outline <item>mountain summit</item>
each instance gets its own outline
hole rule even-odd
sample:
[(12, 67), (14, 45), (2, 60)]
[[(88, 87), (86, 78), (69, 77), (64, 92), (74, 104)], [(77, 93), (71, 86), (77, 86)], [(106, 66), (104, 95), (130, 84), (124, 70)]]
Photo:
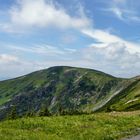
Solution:
[(140, 109), (140, 77), (128, 79), (117, 78), (102, 72), (90, 69), (79, 68), (62, 66), (58, 66), (56, 67), (52, 67), (45, 70), (42, 70), (17, 78), (0, 82), (0, 120), (8, 117), (11, 115), (15, 115), (19, 117), (30, 115), (39, 115), (62, 114), (87, 113), (98, 111), (110, 111), (135, 110)]

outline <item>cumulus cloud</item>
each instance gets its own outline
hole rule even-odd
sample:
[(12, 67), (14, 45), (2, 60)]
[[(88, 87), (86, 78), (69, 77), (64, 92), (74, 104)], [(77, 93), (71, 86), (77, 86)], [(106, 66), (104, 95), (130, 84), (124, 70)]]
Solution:
[(139, 75), (140, 67), (140, 53), (131, 53), (127, 50), (127, 46), (118, 42), (116, 42), (103, 47), (90, 46), (90, 47), (84, 49), (83, 52), (82, 56), (85, 57), (82, 59), (89, 60), (89, 62), (91, 62), (92, 67), (99, 69), (108, 73), (111, 73), (116, 76), (126, 77), (130, 77), (134, 76)]
[(140, 47), (139, 47), (140, 45), (132, 42), (127, 41), (121, 38), (106, 31), (97, 29), (86, 29), (82, 30), (82, 32), (83, 33), (94, 39), (98, 42), (100, 42), (93, 45), (100, 47), (104, 47), (110, 44), (118, 42), (125, 45), (127, 50), (131, 53), (134, 53), (139, 52), (140, 54)]
[[(0, 73), (3, 75), (7, 75), (7, 77), (13, 77), (21, 75), (28, 73), (32, 71), (57, 65), (65, 65), (91, 68), (101, 70), (116, 76), (126, 77), (130, 77), (139, 74), (140, 68), (140, 45), (133, 42), (127, 41), (118, 36), (111, 33), (107, 31), (98, 29), (92, 26), (91, 20), (86, 16), (82, 10), (78, 16), (70, 16), (67, 11), (63, 7), (57, 6), (53, 3), (46, 2), (45, 0), (19, 0), (17, 4), (11, 7), (9, 13), (9, 18), (10, 22), (6, 24), (0, 24), (0, 25), (5, 31), (12, 32), (18, 32), (23, 30), (27, 30), (30, 28), (47, 28), (51, 26), (56, 27), (61, 29), (65, 29), (70, 28), (77, 29), (83, 34), (93, 39), (94, 44), (89, 44), (89, 47), (78, 49), (63, 48), (63, 49), (58, 46), (52, 46), (44, 44), (41, 44), (33, 46), (23, 46), (25, 47), (19, 46), (10, 46), (9, 48), (16, 52), (25, 53), (19, 58), (16, 56), (5, 54), (0, 54), (0, 68), (1, 66)], [(40, 61), (36, 59), (31, 61), (26, 59), (25, 61), (27, 53), (36, 56), (34, 55), (46, 56), (45, 60), (40, 60)], [(63, 41), (69, 43), (75, 39), (66, 36)], [(114, 2), (123, 5), (127, 1), (123, 0), (114, 0)], [(121, 17), (123, 17), (124, 11), (116, 11), (116, 14)], [(56, 56), (52, 59), (50, 59), (50, 56)], [(24, 58), (21, 57), (24, 56)]]
[[(130, 77), (134, 76), (139, 75), (140, 67), (140, 54), (139, 52), (135, 52), (131, 53), (128, 51), (127, 47), (124, 43), (116, 42), (115, 43), (111, 43), (103, 47), (93, 46), (93, 45), (88, 47), (75, 50), (67, 48), (65, 48), (60, 51), (64, 52), (63, 51), (66, 53), (59, 53), (59, 55), (55, 55), (57, 54), (55, 51), (51, 52), (53, 54), (49, 55), (48, 54), (50, 53), (45, 53), (43, 52), (44, 57), (40, 60), (36, 59), (32, 60), (25, 59), (21, 57), (19, 58), (11, 56), (10, 58), (6, 54), (6, 58), (5, 55), (4, 55), (1, 61), (7, 60), (7, 56), (9, 61), (5, 61), (5, 63), (0, 63), (1, 68), (0, 73), (3, 73), (3, 75), (7, 75), (6, 74), (10, 77), (18, 76), (37, 70), (47, 68), (53, 66), (62, 65), (80, 67), (90, 68), (100, 70), (118, 77)], [(30, 55), (36, 55), (36, 53), (40, 53), (42, 56), (42, 52), (37, 50), (33, 48), (33, 50), (16, 47), (11, 48), (17, 52), (17, 50), (26, 55), (27, 51)], [(53, 59), (49, 59), (52, 57), (53, 55)]]
[(85, 47), (83, 56), (91, 62), (95, 68), (102, 70), (108, 73), (112, 73), (117, 76), (125, 77), (129, 77), (137, 75), (139, 75), (140, 67), (140, 45), (129, 41), (127, 41), (121, 38), (106, 31), (101, 30), (97, 29), (83, 29), (82, 32), (95, 40), (96, 40), (97, 43), (90, 44), (89, 47), (86, 48)]
[(19, 0), (21, 1), (17, 1), (17, 4), (11, 7), (9, 11), (9, 17), (10, 23), (0, 25), (2, 26), (4, 30), (11, 32), (17, 32), (17, 27), (20, 31), (21, 29), (25, 30), (27, 28), (39, 27), (40, 28), (46, 28), (50, 26), (54, 26), (58, 28), (64, 29), (71, 28), (79, 29), (84, 28), (90, 25), (91, 23), (91, 21), (83, 14), (85, 13), (81, 11), (83, 10), (79, 10), (79, 16), (75, 16), (75, 17), (69, 15), (66, 10), (62, 7), (57, 5), (57, 7), (54, 3), (44, 0), (36, 0), (38, 1), (32, 0)]

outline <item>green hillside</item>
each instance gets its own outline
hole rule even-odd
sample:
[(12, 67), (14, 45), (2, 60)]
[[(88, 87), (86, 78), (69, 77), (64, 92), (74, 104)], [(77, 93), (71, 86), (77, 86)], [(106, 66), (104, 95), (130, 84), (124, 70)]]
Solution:
[(39, 71), (17, 78), (0, 82), (0, 119), (21, 117), (26, 116), (35, 116), (54, 115), (58, 114), (62, 115), (67, 114), (76, 114), (91, 113), (97, 111), (119, 111), (136, 110), (140, 109), (140, 103), (139, 105), (140, 98), (139, 94), (140, 90), (140, 86), (139, 77), (130, 79), (117, 78), (99, 71), (89, 69), (70, 67), (62, 66), (53, 67), (48, 69)]
[(128, 112), (126, 113), (99, 113), (91, 115), (87, 115), (67, 116), (69, 115), (63, 116), (44, 117), (24, 118), (15, 120), (11, 120), (5, 121), (0, 123), (0, 139), (3, 140), (120, 140), (121, 138), (130, 136), (139, 133), (140, 123), (140, 112)]
[(132, 83), (123, 90), (116, 96), (109, 101), (105, 106), (100, 109), (100, 111), (124, 111), (139, 110), (140, 108), (140, 77), (136, 77), (138, 78), (134, 78), (129, 81), (133, 81)]

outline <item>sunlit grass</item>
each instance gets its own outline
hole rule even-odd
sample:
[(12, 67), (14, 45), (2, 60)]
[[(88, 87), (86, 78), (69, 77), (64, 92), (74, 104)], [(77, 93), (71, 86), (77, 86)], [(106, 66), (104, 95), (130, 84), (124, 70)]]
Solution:
[(66, 116), (60, 116), (44, 117), (24, 118), (15, 120), (11, 120), (5, 121), (0, 123), (0, 139), (5, 140), (53, 140), (51, 139), (58, 140), (79, 140), (77, 139), (86, 140), (108, 140), (119, 139), (123, 137), (125, 137), (129, 135), (136, 134), (138, 130), (139, 127), (140, 129), (140, 111), (136, 111), (138, 112), (134, 112), (122, 113), (124, 112), (116, 113), (101, 113), (89, 115)]

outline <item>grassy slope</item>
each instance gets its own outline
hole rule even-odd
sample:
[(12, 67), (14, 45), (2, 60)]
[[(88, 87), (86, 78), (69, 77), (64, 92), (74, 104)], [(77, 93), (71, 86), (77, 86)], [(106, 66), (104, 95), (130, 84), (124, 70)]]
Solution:
[(13, 79), (9, 80), (1, 81), (0, 84), (0, 105), (6, 102), (10, 99), (15, 95), (18, 94), (24, 90), (26, 90), (31, 87), (33, 87), (35, 89), (41, 86), (45, 81), (46, 79), (47, 81), (46, 74), (47, 76), (47, 71), (43, 70), (44, 71), (40, 71), (32, 73), (28, 75)]
[[(112, 76), (99, 71), (88, 69), (69, 67), (53, 67), (48, 69), (32, 73), (28, 75), (14, 79), (0, 82), (0, 104), (2, 105), (7, 102), (8, 102), (6, 113), (7, 115), (11, 109), (13, 105), (21, 115), (27, 113), (31, 111), (37, 113), (42, 106), (47, 106), (52, 113), (57, 113), (60, 107), (68, 112), (70, 110), (77, 110), (87, 112), (91, 112), (96, 104), (100, 101), (107, 98), (122, 86), (122, 81), (126, 81), (124, 79), (116, 78)], [(0, 113), (1, 115), (4, 111), (2, 109)]]
[(133, 81), (132, 84), (129, 85), (126, 89), (121, 92), (111, 100), (103, 107), (98, 111), (126, 111), (139, 110), (140, 108), (140, 78), (136, 78), (138, 79), (130, 79)]
[[(8, 106), (7, 104), (8, 109), (3, 111), (3, 106), (1, 106), (0, 115), (2, 114), (2, 119), (9, 114), (13, 105), (17, 110), (17, 112), (20, 112), (20, 116), (25, 115), (32, 111), (35, 115), (39, 112), (42, 107), (46, 106), (50, 110), (52, 114), (59, 113), (59, 110), (62, 109), (67, 112), (75, 110), (77, 110), (80, 112), (91, 112), (97, 109), (101, 107), (100, 111), (108, 111), (115, 110), (119, 111), (126, 110), (133, 110), (140, 109), (140, 85), (139, 76), (136, 81), (136, 79), (127, 79), (116, 78), (112, 76), (99, 71), (88, 69), (69, 67), (54, 67), (29, 74), (29, 75), (24, 76), (14, 79), (0, 82), (0, 106), (8, 102)], [(126, 89), (117, 95), (113, 96), (116, 91), (119, 91), (122, 87)]]
[(112, 106), (112, 108), (117, 108), (115, 109), (119, 111), (123, 110), (127, 110), (125, 111), (130, 110), (135, 110), (140, 109), (140, 81), (138, 82), (131, 88), (130, 89), (127, 94), (123, 99), (122, 97), (120, 101), (116, 103), (116, 101)]
[(51, 139), (60, 140), (79, 140), (77, 139), (84, 140), (94, 139), (97, 140), (116, 140), (129, 135), (135, 134), (138, 132), (138, 128), (140, 128), (140, 112), (136, 111), (138, 112), (116, 113), (99, 113), (90, 115), (68, 116), (62, 116), (46, 117), (24, 118), (15, 120), (11, 120), (5, 121), (0, 123), (0, 139), (5, 140), (37, 140), (53, 140)]

